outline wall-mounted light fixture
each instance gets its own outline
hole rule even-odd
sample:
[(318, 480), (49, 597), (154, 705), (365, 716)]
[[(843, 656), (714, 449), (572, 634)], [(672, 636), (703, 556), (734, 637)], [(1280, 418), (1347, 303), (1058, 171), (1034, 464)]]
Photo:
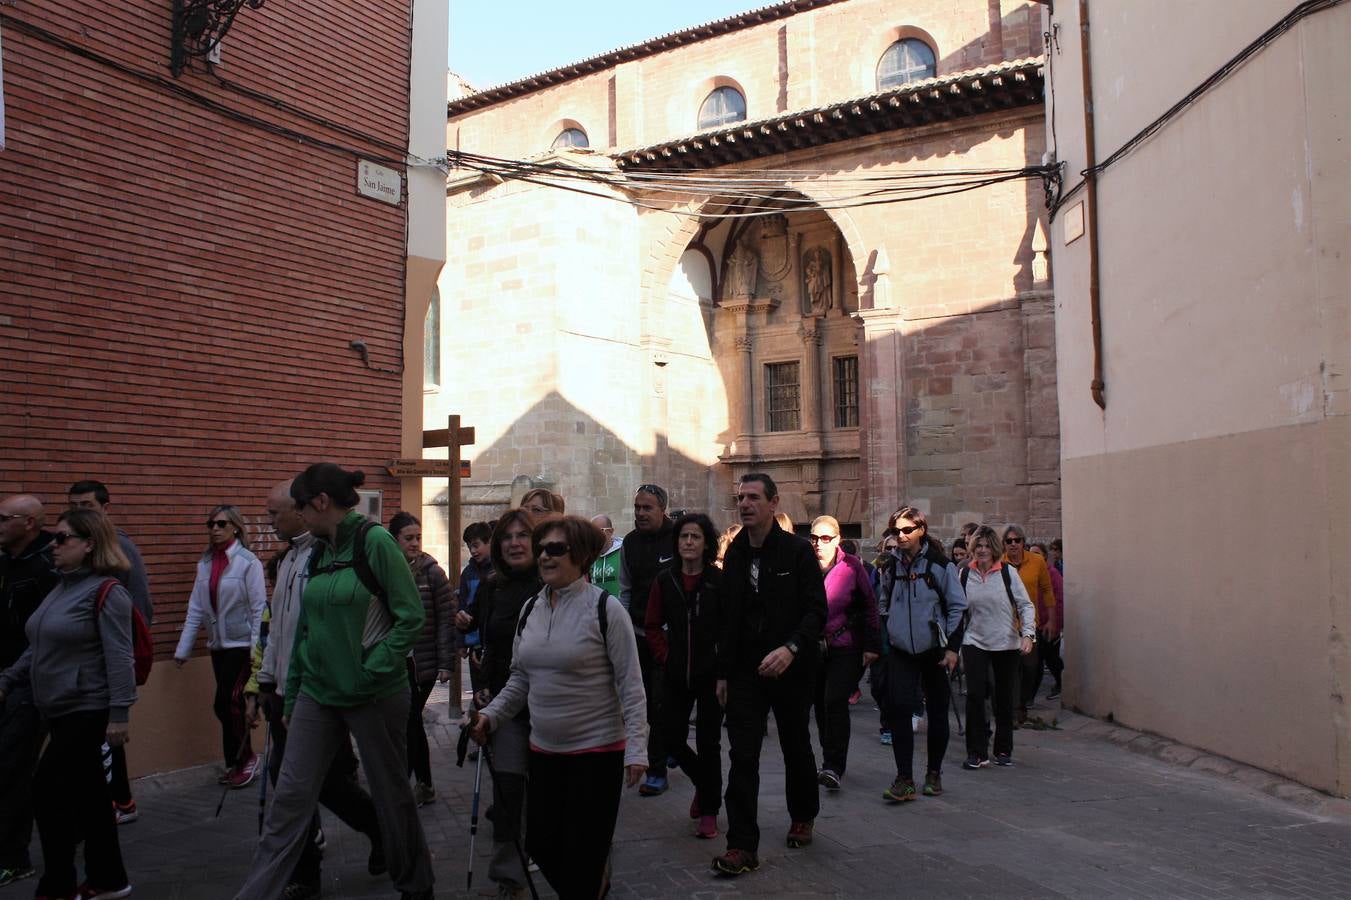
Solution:
[(261, 8), (266, 0), (173, 0), (171, 63), (172, 74), (176, 77), (188, 66), (192, 57), (208, 57), (216, 48), (229, 30), (237, 13), (245, 6), (254, 9)]

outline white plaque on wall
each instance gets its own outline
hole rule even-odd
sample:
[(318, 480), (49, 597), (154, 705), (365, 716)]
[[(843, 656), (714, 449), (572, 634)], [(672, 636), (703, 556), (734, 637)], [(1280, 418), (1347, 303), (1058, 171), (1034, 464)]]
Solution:
[(401, 202), (402, 192), (402, 174), (396, 170), (365, 160), (359, 160), (357, 172), (357, 190), (359, 194), (397, 206)]

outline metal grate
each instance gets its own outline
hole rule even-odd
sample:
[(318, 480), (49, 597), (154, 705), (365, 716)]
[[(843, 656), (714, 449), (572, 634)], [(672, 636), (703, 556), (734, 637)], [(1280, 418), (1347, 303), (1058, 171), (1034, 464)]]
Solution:
[(766, 364), (765, 370), (767, 430), (771, 432), (792, 431), (800, 429), (800, 383), (798, 362)]
[(858, 377), (858, 360), (856, 356), (838, 357), (833, 360), (833, 369), (835, 405), (835, 427), (857, 427), (859, 410)]

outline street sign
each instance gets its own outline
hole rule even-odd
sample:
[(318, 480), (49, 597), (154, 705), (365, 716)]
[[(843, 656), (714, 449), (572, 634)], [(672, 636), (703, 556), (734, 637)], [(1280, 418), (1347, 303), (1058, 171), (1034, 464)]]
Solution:
[[(402, 477), (448, 477), (452, 474), (449, 460), (434, 460), (405, 458), (392, 460), (386, 466), (388, 472), (391, 476)], [(460, 460), (460, 478), (471, 478), (471, 463), (466, 460)]]
[[(449, 428), (427, 430), (423, 432), (423, 448), (430, 448), (449, 447)], [(459, 446), (473, 445), (475, 441), (475, 429), (471, 426), (458, 428)]]

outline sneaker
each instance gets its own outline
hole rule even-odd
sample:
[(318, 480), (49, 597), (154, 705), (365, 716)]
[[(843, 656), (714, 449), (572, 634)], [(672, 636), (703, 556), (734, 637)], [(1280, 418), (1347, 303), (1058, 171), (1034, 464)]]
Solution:
[(0, 887), (7, 885), (22, 879), (34, 876), (37, 873), (35, 868), (31, 864), (12, 867), (0, 868)]
[(915, 785), (912, 779), (901, 778), (897, 777), (893, 782), (891, 786), (883, 792), (883, 798), (889, 802), (896, 803), (917, 800), (917, 795)]
[(657, 796), (665, 792), (669, 786), (666, 776), (652, 775), (648, 775), (639, 787), (639, 794), (643, 796)]
[(139, 815), (135, 801), (132, 799), (126, 805), (113, 802), (116, 824), (121, 825), (128, 824), (137, 820)]
[(791, 849), (800, 849), (809, 846), (813, 839), (813, 821), (792, 822), (786, 840), (787, 847)]
[(879, 738), (881, 745), (893, 745), (893, 736), (891, 731), (882, 731)]
[(382, 875), (388, 871), (388, 866), (383, 849), (383, 843), (373, 840), (368, 858), (367, 870), (370, 875), (375, 876)]
[(848, 699), (849, 706), (857, 705), (861, 699), (861, 691), (856, 689), (850, 696)]
[(943, 792), (940, 772), (929, 770), (926, 774), (922, 789), (922, 793), (926, 796), (940, 796)]
[(994, 760), (996, 766), (1009, 767), (1014, 765), (1013, 761), (1010, 754), (995, 754)]
[(233, 789), (239, 789), (249, 786), (256, 778), (260, 768), (258, 754), (252, 754), (247, 762), (237, 768), (228, 780), (228, 785)]
[(436, 791), (430, 784), (419, 782), (414, 787), (413, 794), (416, 805), (420, 807), (432, 803), (436, 797)]
[(238, 766), (225, 766), (220, 772), (217, 779), (217, 784), (224, 786), (229, 784), (231, 780), (235, 775), (238, 769)]
[(1047, 695), (1047, 700), (1054, 700), (1060, 698), (1061, 694), (1061, 687), (1057, 684)]
[(963, 769), (974, 770), (989, 766), (990, 760), (986, 757), (974, 753), (968, 755), (966, 759), (962, 764)]
[(326, 847), (326, 837), (321, 826), (316, 831), (313, 841), (314, 845), (318, 850), (323, 851)]
[(107, 889), (91, 887), (87, 882), (78, 888), (76, 896), (79, 900), (116, 900), (130, 896), (132, 892), (132, 887), (129, 883), (118, 889)]
[(689, 811), (689, 817), (692, 819), (697, 819), (701, 818), (701, 810), (698, 799), (697, 795), (692, 799)]
[(696, 833), (696, 837), (703, 839), (712, 839), (718, 837), (717, 822), (717, 815), (706, 815), (699, 818), (699, 824)]
[(833, 791), (837, 791), (841, 789), (841, 777), (832, 770), (823, 767), (818, 774), (818, 784), (827, 789)]
[(725, 854), (715, 857), (712, 862), (712, 868), (721, 875), (732, 877), (751, 872), (758, 868), (758, 858), (754, 852), (730, 847)]
[(321, 890), (319, 886), (298, 882), (290, 882), (283, 890), (280, 896), (282, 900), (317, 900), (321, 895)]

